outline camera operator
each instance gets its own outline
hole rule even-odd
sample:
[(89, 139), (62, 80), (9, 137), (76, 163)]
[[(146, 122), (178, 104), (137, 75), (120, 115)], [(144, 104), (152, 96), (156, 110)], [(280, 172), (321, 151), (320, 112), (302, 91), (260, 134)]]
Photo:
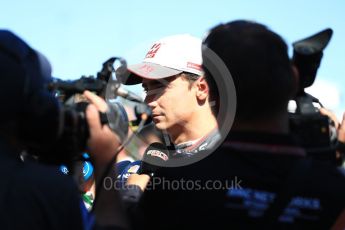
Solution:
[[(206, 158), (192, 165), (174, 170), (162, 167), (157, 174), (164, 178), (166, 183), (144, 193), (140, 202), (142, 228), (158, 229), (199, 228), (212, 227), (212, 229), (331, 229), (344, 229), (345, 187), (345, 178), (343, 173), (333, 165), (306, 157), (305, 151), (296, 144), (289, 132), (289, 124), (287, 108), (288, 101), (294, 97), (298, 82), (298, 72), (292, 65), (289, 59), (286, 45), (281, 37), (261, 24), (248, 21), (235, 21), (213, 27), (204, 42), (207, 48), (203, 49), (203, 67), (209, 66), (208, 59), (209, 52), (215, 53), (223, 62), (229, 70), (236, 86), (237, 100), (237, 112), (232, 129), (225, 140), (215, 152)], [(208, 182), (221, 182), (221, 187), (202, 187), (198, 189), (180, 188), (176, 190), (167, 188), (168, 183), (182, 180), (204, 185)], [(340, 126), (343, 132), (344, 122)], [(206, 71), (206, 76), (213, 73)]]
[[(48, 152), (57, 146), (57, 139), (61, 130), (61, 109), (58, 100), (47, 90), (46, 85), (51, 79), (51, 66), (45, 57), (31, 48), (23, 41), (11, 32), (4, 30), (0, 30), (0, 97), (2, 98), (0, 118), (0, 175), (2, 175), (2, 184), (0, 188), (0, 223), (1, 229), (89, 229), (93, 227), (99, 229), (107, 226), (111, 229), (126, 228), (126, 222), (121, 210), (121, 205), (115, 190), (101, 193), (100, 201), (106, 199), (109, 205), (104, 207), (100, 205), (94, 210), (95, 218), (87, 213), (72, 177), (60, 175), (56, 167), (39, 164), (35, 161), (27, 160), (23, 161), (20, 156), (32, 149), (40, 150)], [(88, 107), (86, 113), (90, 134), (88, 145), (96, 170), (96, 180), (99, 180), (104, 168), (113, 157), (119, 142), (117, 136), (105, 125), (100, 125), (99, 111), (106, 111), (106, 103), (99, 97), (89, 92), (84, 93), (91, 103)], [(112, 216), (112, 220), (106, 220), (108, 215)]]

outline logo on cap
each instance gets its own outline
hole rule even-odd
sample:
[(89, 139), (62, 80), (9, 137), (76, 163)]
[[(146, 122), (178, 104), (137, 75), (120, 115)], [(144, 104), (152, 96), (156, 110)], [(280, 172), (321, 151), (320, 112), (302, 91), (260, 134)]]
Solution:
[(140, 72), (144, 74), (148, 74), (153, 71), (154, 71), (154, 68), (153, 67), (146, 64), (144, 64), (144, 65), (140, 67)]
[(191, 68), (196, 70), (200, 70), (198, 71), (202, 70), (202, 69), (201, 65), (195, 63), (189, 62), (187, 62), (187, 68)]
[(146, 58), (152, 58), (154, 57), (161, 46), (161, 43), (155, 43), (148, 52), (145, 57)]

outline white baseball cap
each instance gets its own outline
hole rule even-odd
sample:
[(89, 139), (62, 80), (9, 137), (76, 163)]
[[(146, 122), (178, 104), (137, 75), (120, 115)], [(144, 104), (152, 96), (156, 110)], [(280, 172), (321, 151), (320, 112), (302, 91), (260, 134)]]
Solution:
[(130, 85), (141, 83), (143, 78), (150, 79), (161, 79), (173, 76), (185, 72), (192, 73), (198, 75), (204, 75), (201, 67), (202, 63), (202, 57), (201, 50), (202, 43), (201, 39), (192, 36), (187, 34), (182, 34), (180, 35), (176, 35), (163, 38), (154, 43), (146, 55), (142, 63), (127, 66), (129, 73), (126, 80), (121, 82), (125, 84)]

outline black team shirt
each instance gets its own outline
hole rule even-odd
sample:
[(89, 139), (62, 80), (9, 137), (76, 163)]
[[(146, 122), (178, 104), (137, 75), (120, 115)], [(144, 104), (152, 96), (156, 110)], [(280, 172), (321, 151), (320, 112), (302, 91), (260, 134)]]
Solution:
[[(151, 185), (144, 194), (139, 204), (137, 218), (135, 222), (140, 229), (176, 229), (180, 228), (201, 229), (208, 228), (219, 229), (328, 229), (333, 226), (345, 207), (345, 178), (343, 173), (337, 168), (327, 163), (306, 158), (304, 150), (295, 145), (290, 136), (258, 133), (232, 133), (213, 153), (204, 159), (191, 165), (177, 168), (163, 168), (157, 172)], [(292, 188), (293, 192), (274, 220), (268, 219), (265, 215), (281, 193)], [(303, 172), (303, 176), (292, 174), (292, 170), (298, 162), (307, 162), (309, 166)]]

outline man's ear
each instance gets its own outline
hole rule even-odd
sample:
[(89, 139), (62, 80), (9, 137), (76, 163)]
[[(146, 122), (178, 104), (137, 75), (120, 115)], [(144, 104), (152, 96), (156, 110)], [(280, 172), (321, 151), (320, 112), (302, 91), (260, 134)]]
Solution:
[(204, 77), (200, 77), (195, 83), (196, 87), (196, 95), (198, 100), (206, 100), (209, 95), (209, 87)]

